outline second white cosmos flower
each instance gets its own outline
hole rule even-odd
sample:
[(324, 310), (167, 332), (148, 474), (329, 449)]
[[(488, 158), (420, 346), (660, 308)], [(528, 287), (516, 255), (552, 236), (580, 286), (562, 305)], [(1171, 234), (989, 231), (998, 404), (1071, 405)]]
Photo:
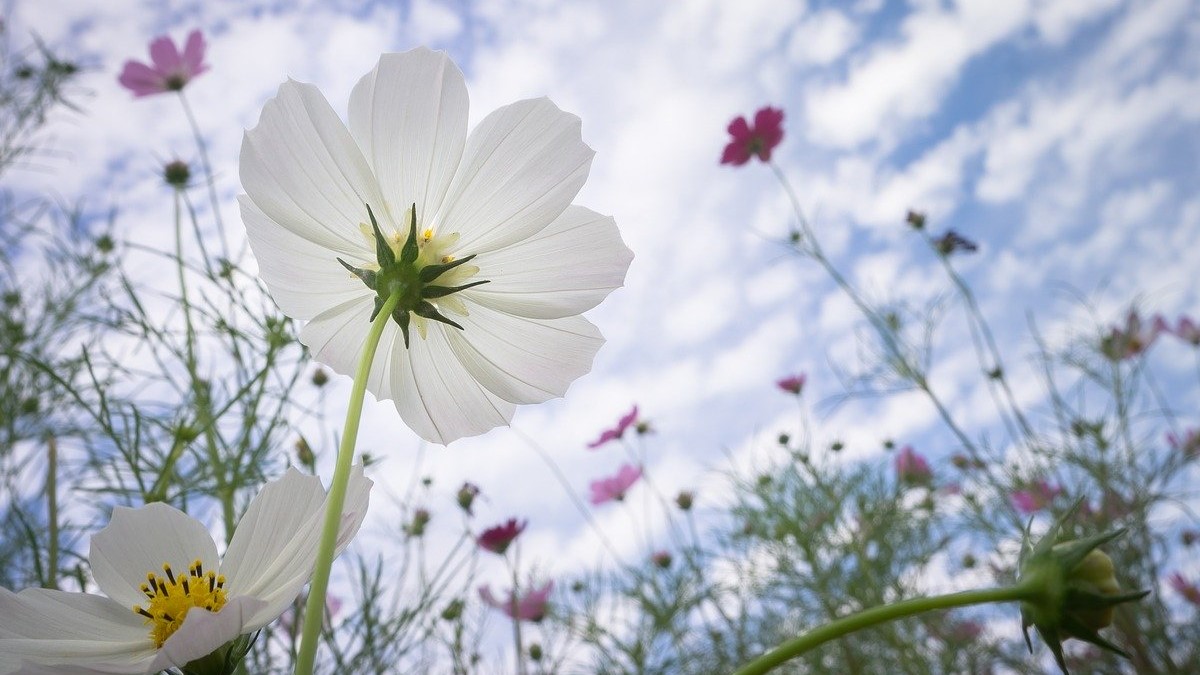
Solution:
[(422, 48), (385, 56), (352, 90), (347, 128), (315, 87), (289, 80), (265, 106), (258, 125), (246, 133), (241, 150), (242, 214), (263, 280), (284, 313), (306, 323), (300, 337), (318, 359), (342, 374), (352, 374), (380, 298), (399, 288), (405, 295), (386, 326), (367, 386), (378, 398), (393, 399), (405, 422), (426, 440), (445, 443), (508, 423), (517, 404), (537, 403), (563, 394), (572, 381), (587, 372), (604, 338), (582, 315), (622, 284), (632, 257), (612, 219), (571, 203), (586, 180), (594, 153), (581, 139), (580, 120), (544, 98), (521, 101), (495, 110), (467, 136), (468, 98), (463, 75), (445, 54)]

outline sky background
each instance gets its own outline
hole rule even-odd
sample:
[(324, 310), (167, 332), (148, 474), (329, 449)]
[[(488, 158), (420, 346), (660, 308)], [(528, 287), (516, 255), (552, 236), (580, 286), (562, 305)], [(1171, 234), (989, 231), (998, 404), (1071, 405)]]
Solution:
[[(780, 246), (795, 219), (769, 169), (757, 163), (738, 168), (718, 166), (729, 120), (768, 104), (784, 109), (786, 137), (775, 155), (829, 254), (872, 301), (923, 304), (947, 287), (936, 262), (903, 223), (908, 208), (926, 211), (935, 234), (951, 227), (980, 244), (979, 254), (958, 259), (1003, 347), (1018, 398), (1035, 408), (1045, 394), (1034, 368), (1030, 315), (1053, 345), (1119, 319), (1134, 301), (1147, 313), (1200, 315), (1196, 244), (1200, 238), (1200, 3), (1188, 0), (1117, 0), (841, 2), (688, 0), (667, 3), (640, 0), (468, 2), (171, 2), (28, 0), (4, 5), (6, 28), (14, 37), (33, 33), (85, 64), (86, 113), (58, 117), (46, 137), (60, 153), (37, 171), (12, 171), (6, 178), (14, 190), (49, 191), (100, 216), (119, 208), (118, 236), (168, 245), (172, 202), (158, 175), (164, 159), (198, 159), (185, 119), (174, 96), (135, 99), (115, 81), (125, 59), (145, 60), (152, 37), (204, 30), (211, 70), (186, 88), (208, 142), (226, 223), (239, 238), (237, 155), (243, 131), (255, 124), (264, 103), (287, 77), (316, 84), (343, 117), (351, 87), (384, 53), (423, 45), (446, 50), (467, 75), (472, 125), (500, 104), (545, 95), (583, 120), (583, 139), (597, 151), (590, 179), (575, 202), (614, 217), (635, 257), (625, 285), (588, 316), (608, 338), (593, 367), (561, 400), (518, 410), (513, 427), (424, 452), (389, 403), (368, 403), (360, 447), (386, 460), (374, 471), (376, 505), (403, 491), (414, 471), (435, 478), (425, 503), (437, 518), (456, 519), (453, 492), (466, 479), (481, 486), (480, 522), (529, 517), (522, 556), (552, 574), (570, 572), (602, 555), (596, 535), (526, 438), (536, 440), (581, 495), (591, 479), (614, 473), (626, 456), (617, 445), (592, 453), (584, 445), (636, 403), (657, 433), (646, 439), (648, 469), (663, 493), (699, 489), (701, 508), (717, 508), (729, 458), (751, 464), (781, 429), (795, 427), (795, 404), (772, 386), (784, 374), (808, 372), (817, 448), (841, 439), (849, 456), (888, 462), (881, 442), (911, 443), (941, 470), (956, 447), (929, 407), (914, 395), (833, 405), (842, 388), (834, 370), (853, 369), (859, 348), (857, 313), (816, 267)], [(933, 382), (963, 423), (1001, 447), (1003, 441), (962, 322), (952, 317), (942, 329)], [(593, 515), (626, 562), (649, 554), (642, 541), (628, 535), (628, 516), (610, 504)], [(1196, 422), (1199, 396), (1194, 380), (1173, 384), (1185, 421)], [(366, 542), (395, 531), (395, 509), (378, 507), (367, 522)], [(1194, 371), (1194, 355), (1172, 339), (1155, 348)], [(350, 379), (337, 377), (329, 401), (344, 400)], [(485, 570), (484, 579), (503, 586), (503, 572)]]

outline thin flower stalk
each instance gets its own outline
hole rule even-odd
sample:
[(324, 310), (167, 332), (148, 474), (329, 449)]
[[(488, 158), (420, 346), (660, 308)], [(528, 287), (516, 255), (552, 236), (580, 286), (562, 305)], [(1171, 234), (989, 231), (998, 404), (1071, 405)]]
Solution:
[[(339, 523), (347, 489), (370, 368), (383, 331), (400, 298), (398, 294), (393, 294), (384, 304), (372, 322), (353, 383), (341, 440), (329, 493), (329, 503), (325, 516), (322, 534), (304, 616), (309, 617), (320, 616), (325, 606), (329, 577), (335, 555)], [(316, 651), (320, 637), (321, 621), (305, 621), (295, 668), (295, 675), (312, 675)]]

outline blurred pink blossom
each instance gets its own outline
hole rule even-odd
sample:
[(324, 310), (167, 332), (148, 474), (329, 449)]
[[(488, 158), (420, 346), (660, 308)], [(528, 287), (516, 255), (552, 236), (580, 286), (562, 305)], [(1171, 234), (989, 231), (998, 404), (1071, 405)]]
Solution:
[(654, 552), (651, 556), (651, 562), (657, 567), (664, 569), (669, 568), (673, 560), (671, 555), (668, 551), (662, 550)]
[(1172, 588), (1193, 605), (1200, 606), (1200, 588), (1195, 584), (1188, 582), (1181, 573), (1175, 572), (1168, 578), (1168, 582)]
[(781, 379), (776, 382), (776, 386), (783, 391), (792, 394), (797, 395), (801, 394), (806, 383), (806, 374), (800, 372), (800, 374), (788, 376)]
[(539, 589), (527, 592), (523, 597), (516, 598), (510, 590), (507, 600), (501, 600), (495, 597), (488, 585), (480, 586), (479, 591), (480, 596), (484, 603), (503, 612), (512, 619), (536, 622), (541, 621), (546, 614), (549, 596), (553, 589), (553, 581), (549, 581)]
[(1182, 439), (1173, 432), (1167, 432), (1166, 439), (1168, 444), (1172, 450), (1182, 453), (1185, 458), (1192, 459), (1200, 457), (1200, 430), (1194, 429), (1188, 429)]
[(487, 529), (477, 538), (477, 542), (480, 547), (491, 552), (503, 555), (511, 544), (523, 531), (527, 525), (527, 521), (519, 521), (510, 518), (506, 523)]
[(1101, 350), (1104, 355), (1115, 361), (1135, 357), (1148, 350), (1162, 333), (1171, 331), (1163, 315), (1156, 314), (1148, 325), (1144, 325), (1140, 316), (1136, 310), (1131, 310), (1127, 315), (1124, 327), (1113, 327), (1108, 335), (1101, 340)]
[(1038, 480), (1028, 485), (1025, 489), (1014, 491), (1010, 496), (1010, 501), (1015, 509), (1024, 514), (1029, 515), (1048, 507), (1055, 497), (1062, 493), (1062, 489), (1057, 486), (1052, 486), (1044, 480)]
[(764, 162), (770, 161), (773, 149), (781, 143), (784, 134), (782, 126), (784, 115), (782, 110), (767, 106), (756, 112), (753, 126), (749, 125), (744, 117), (739, 116), (729, 124), (728, 131), (732, 138), (724, 149), (720, 164), (745, 165), (754, 155)]
[(642, 475), (642, 469), (629, 464), (623, 464), (615, 476), (594, 481), (590, 484), (590, 502), (594, 505), (599, 505), (611, 501), (621, 501), (630, 487), (639, 480)]
[(203, 35), (198, 29), (189, 33), (182, 53), (169, 36), (160, 36), (150, 43), (149, 49), (151, 65), (131, 60), (127, 61), (118, 79), (120, 84), (128, 89), (137, 97), (182, 90), (188, 82), (209, 68), (203, 61), (206, 47)]
[(630, 427), (638, 424), (638, 408), (635, 404), (630, 411), (619, 419), (615, 427), (604, 430), (596, 440), (587, 444), (587, 449), (595, 449), (611, 441), (622, 438), (624, 434)]
[(1173, 332), (1176, 337), (1195, 346), (1200, 346), (1200, 327), (1189, 317), (1179, 316), (1176, 327)]
[(895, 459), (895, 468), (898, 480), (904, 483), (912, 485), (927, 485), (932, 482), (932, 472), (926, 459), (921, 455), (915, 452), (910, 445), (906, 445), (900, 450)]

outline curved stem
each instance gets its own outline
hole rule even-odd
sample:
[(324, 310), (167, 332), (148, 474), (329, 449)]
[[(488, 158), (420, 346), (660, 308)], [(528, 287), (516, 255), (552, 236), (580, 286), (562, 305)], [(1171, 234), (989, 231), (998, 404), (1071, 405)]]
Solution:
[(345, 423), (328, 496), (322, 535), (303, 618), (303, 630), (295, 670), (295, 675), (312, 675), (316, 650), (324, 618), (325, 600), (341, 517), (350, 474), (366, 387), (371, 365), (384, 328), (401, 297), (394, 293), (383, 305), (372, 324), (357, 367), (347, 411)]
[(1039, 591), (1031, 583), (1002, 588), (974, 590), (930, 597), (920, 597), (871, 608), (831, 622), (790, 640), (743, 666), (733, 675), (760, 675), (824, 643), (860, 630), (898, 619), (931, 611), (988, 603), (1021, 601), (1035, 596)]

